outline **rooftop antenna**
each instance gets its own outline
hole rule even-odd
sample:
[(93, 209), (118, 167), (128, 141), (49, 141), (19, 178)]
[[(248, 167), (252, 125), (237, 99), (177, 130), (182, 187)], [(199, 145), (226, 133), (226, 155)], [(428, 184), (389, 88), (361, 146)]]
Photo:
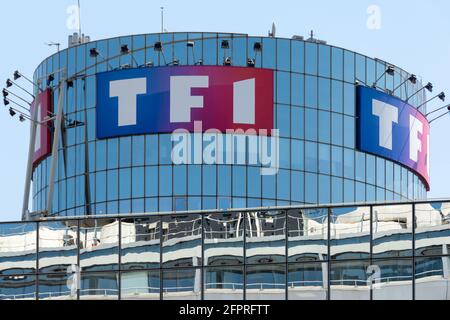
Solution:
[(79, 37), (80, 45), (82, 41), (81, 39), (82, 37), (82, 33), (81, 16), (81, 7), (80, 0), (78, 0), (78, 15), (79, 31), (79, 35), (80, 39)]
[(269, 37), (276, 37), (276, 26), (274, 22), (272, 25), (272, 28), (270, 32), (269, 30)]

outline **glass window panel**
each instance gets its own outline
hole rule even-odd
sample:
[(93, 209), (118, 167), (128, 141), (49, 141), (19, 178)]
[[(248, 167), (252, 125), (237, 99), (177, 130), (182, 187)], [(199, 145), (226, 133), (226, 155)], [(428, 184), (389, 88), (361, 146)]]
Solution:
[(355, 259), (368, 259), (370, 252), (370, 207), (347, 207), (343, 208), (332, 208), (331, 225), (331, 249), (330, 247), (332, 260)]
[(159, 269), (154, 271), (145, 271), (125, 272), (121, 273), (121, 300), (160, 300), (160, 273)]
[(235, 267), (222, 267), (208, 268), (205, 270), (204, 287), (204, 300), (243, 300), (244, 280), (244, 275), (243, 268), (234, 266)]
[(343, 149), (338, 147), (332, 147), (332, 175), (342, 177), (343, 175), (343, 170), (344, 166), (343, 159)]
[(202, 169), (201, 166), (191, 165), (189, 166), (188, 167), (188, 194), (191, 195), (201, 195), (201, 185), (202, 177), (201, 173)]
[(290, 45), (291, 41), (290, 40), (282, 39), (277, 39), (277, 69), (280, 70), (286, 71), (290, 71), (291, 51)]
[(128, 137), (124, 138), (120, 138), (120, 167), (130, 167), (131, 165), (131, 137)]
[[(39, 300), (51, 301), (52, 300), (58, 301), (63, 300), (77, 300), (77, 290), (68, 288), (68, 282), (75, 276), (63, 273), (62, 274), (42, 275), (39, 276)], [(63, 270), (66, 271), (66, 268)]]
[(356, 152), (356, 163), (355, 167), (356, 175), (356, 180), (363, 182), (365, 181), (366, 173), (366, 161), (365, 154), (360, 152)]
[(370, 155), (366, 155), (366, 173), (367, 183), (369, 183), (375, 185), (376, 181), (376, 174), (375, 176), (376, 170), (376, 161), (374, 156)]
[(449, 264), (449, 257), (428, 257), (424, 258), (416, 258), (415, 263), (415, 300), (448, 300), (447, 289), (447, 272), (444, 267)]
[(448, 216), (450, 212), (450, 203), (445, 203), (436, 202), (438, 203), (417, 204), (415, 207), (415, 226), (416, 230), (415, 239), (415, 244), (416, 256), (448, 255), (450, 247), (450, 226), (447, 222)]
[(122, 270), (134, 270), (159, 268), (160, 262), (160, 243), (161, 225), (159, 217), (147, 217), (149, 218), (131, 219), (124, 219), (121, 223), (121, 241), (122, 248), (121, 252), (122, 256), (121, 261), (122, 265), (121, 266)]
[(37, 241), (36, 232), (36, 223), (8, 223), (0, 225), (0, 252), (0, 275), (9, 275), (13, 274), (18, 275), (35, 273), (36, 269), (36, 261), (37, 257), (36, 252)]
[(320, 109), (326, 110), (330, 110), (331, 108), (331, 82), (329, 79), (319, 78), (319, 90), (318, 105)]
[(295, 74), (291, 74), (291, 104), (298, 106), (304, 106), (305, 100), (305, 82), (304, 77), (303, 75)]
[(354, 53), (349, 51), (345, 51), (344, 58), (344, 80), (353, 84), (355, 81), (355, 55)]
[(327, 300), (327, 289), (328, 285), (327, 280), (327, 274), (328, 272), (327, 263), (305, 263), (301, 264), (297, 264), (289, 265), (288, 284), (288, 300)]
[(343, 144), (343, 130), (344, 132), (343, 123), (343, 116), (339, 114), (332, 113), (331, 122), (332, 130), (331, 132), (333, 133), (331, 139), (332, 137), (332, 144), (342, 146)]
[(0, 276), (0, 300), (35, 300), (37, 295), (36, 278), (34, 275), (27, 275), (25, 276), (5, 276), (7, 277)]
[(332, 105), (332, 111), (340, 113), (342, 113), (344, 108), (343, 104), (344, 102), (344, 87), (342, 82), (334, 80), (332, 80), (331, 82), (332, 86), (331, 89), (332, 95), (331, 93), (332, 99), (331, 101)]
[(281, 105), (277, 105), (277, 127), (280, 131), (279, 133), (280, 137), (290, 137), (291, 133), (290, 132), (290, 120), (291, 116), (290, 107), (288, 106)]
[(203, 166), (203, 194), (209, 196), (215, 196), (217, 192), (216, 187), (217, 189), (216, 180), (216, 166)]
[(119, 222), (115, 219), (86, 219), (80, 221), (80, 264), (83, 271), (103, 271), (116, 270), (118, 269), (119, 237)]
[(305, 179), (306, 193), (306, 203), (311, 204), (317, 204), (318, 200), (318, 178), (317, 174), (314, 174), (306, 173)]
[(173, 195), (172, 188), (172, 167), (166, 166), (161, 166), (163, 167), (159, 167), (159, 175), (160, 173), (159, 182), (159, 195), (162, 196), (171, 196)]
[(202, 274), (200, 269), (175, 269), (171, 270), (163, 270), (163, 300), (201, 300), (201, 285), (202, 281), (201, 276)]
[(291, 137), (297, 139), (303, 139), (304, 137), (305, 127), (304, 120), (305, 122), (304, 108), (291, 107)]
[(234, 265), (238, 265), (243, 264), (244, 260), (244, 232), (244, 216), (240, 213), (223, 213), (219, 214), (213, 214), (205, 216), (204, 221), (204, 249), (205, 265), (211, 266)]
[(290, 74), (291, 73), (285, 72), (278, 72), (277, 75), (277, 102), (279, 103), (290, 104), (291, 91)]
[(395, 206), (373, 207), (373, 220), (372, 224), (373, 232), (373, 256), (377, 258), (386, 258), (411, 256), (412, 252), (412, 229), (413, 225), (412, 221), (413, 217), (412, 209), (412, 205), (397, 205)]
[(319, 175), (319, 191), (320, 189), (319, 196), (319, 203), (322, 204), (329, 204), (331, 201), (331, 177), (327, 175)]
[(263, 68), (274, 69), (275, 69), (276, 65), (276, 39), (270, 38), (263, 38), (263, 49), (262, 53), (263, 59)]
[(248, 180), (248, 197), (259, 198), (261, 197), (261, 169), (257, 167), (248, 167), (247, 173), (248, 177), (247, 182)]
[(305, 81), (306, 79), (305, 94), (306, 102), (306, 106), (312, 108), (317, 108), (318, 102), (318, 78), (313, 76), (306, 76)]
[(327, 248), (328, 230), (328, 209), (309, 209), (307, 210), (288, 210), (288, 232), (289, 236), (288, 247), (288, 262), (297, 262), (297, 263), (313, 261), (323, 261), (327, 259), (328, 247)]
[[(286, 221), (286, 215), (284, 211), (269, 211), (265, 212), (250, 212), (246, 213), (246, 251), (247, 263), (252, 264), (284, 262), (285, 257), (286, 237), (285, 233)], [(262, 252), (261, 248), (265, 248)]]
[(80, 300), (96, 300), (100, 299), (105, 300), (118, 300), (118, 279), (119, 277), (117, 273), (106, 273), (84, 274), (84, 272), (81, 276)]
[(41, 273), (66, 273), (69, 266), (78, 264), (78, 246), (77, 221), (61, 221), (59, 222), (41, 222), (39, 225), (39, 268)]
[(343, 80), (343, 73), (344, 69), (343, 64), (343, 50), (339, 48), (332, 48), (332, 78), (340, 80)]
[(260, 266), (249, 266), (246, 270), (246, 296), (247, 300), (285, 300), (286, 296), (286, 267), (282, 265), (262, 265)]
[(305, 195), (304, 194), (304, 174), (301, 172), (292, 171), (291, 174), (291, 200), (294, 201), (303, 203)]
[(314, 43), (306, 43), (305, 46), (306, 60), (306, 64), (305, 68), (307, 74), (316, 75), (317, 75), (318, 67), (318, 45)]
[(173, 170), (174, 178), (173, 178), (175, 182), (173, 187), (174, 189), (174, 195), (186, 195), (187, 193), (187, 167), (185, 166), (174, 166)]
[(413, 276), (412, 272), (413, 266), (411, 260), (407, 259), (408, 260), (379, 260), (372, 262), (381, 270), (380, 276), (374, 279), (375, 284), (373, 287), (373, 300), (412, 300), (412, 280)]
[(337, 178), (333, 177), (332, 180), (332, 202), (335, 203), (342, 203), (343, 201), (343, 179), (341, 178)]
[(191, 215), (180, 215), (166, 216), (162, 218), (163, 220), (163, 248), (162, 246), (163, 259), (162, 263), (165, 268), (182, 267), (187, 267), (200, 266), (201, 264), (202, 222), (202, 216), (193, 214)]
[(319, 111), (319, 142), (327, 143), (331, 143), (331, 117), (329, 112), (321, 111)]
[(302, 73), (304, 72), (305, 54), (304, 42), (302, 41), (297, 41), (293, 40), (292, 43), (292, 70), (293, 72)]
[(363, 261), (355, 261), (335, 262), (331, 263), (330, 282), (330, 296), (331, 300), (370, 300), (370, 288), (367, 283), (368, 279), (367, 271), (370, 265), (369, 261)]

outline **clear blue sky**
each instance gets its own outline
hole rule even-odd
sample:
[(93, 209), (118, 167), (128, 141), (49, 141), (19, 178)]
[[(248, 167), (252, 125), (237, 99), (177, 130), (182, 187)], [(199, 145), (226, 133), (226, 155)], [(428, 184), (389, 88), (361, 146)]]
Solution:
[[(120, 1), (97, 0), (93, 1), (82, 0), (82, 30), (91, 36), (93, 40), (121, 35), (156, 32), (160, 31), (160, 6), (166, 7), (165, 28), (169, 31), (214, 31), (247, 33), (251, 35), (266, 35), (273, 21), (277, 26), (277, 36), (290, 37), (295, 34), (306, 36), (312, 28), (318, 37), (331, 44), (343, 47), (391, 62), (434, 83), (436, 91), (446, 91), (450, 102), (450, 20), (448, 16), (450, 5), (449, 0), (389, 0), (344, 0), (336, 1), (326, 0), (264, 1), (244, 1), (240, 0), (216, 1), (205, 0), (175, 1), (136, 0)], [(54, 52), (56, 48), (50, 48), (43, 44), (50, 41), (60, 42), (66, 48), (68, 35), (74, 31), (67, 28), (67, 7), (76, 4), (76, 0), (14, 0), (4, 7), (0, 21), (0, 32), (2, 43), (0, 54), (0, 79), (1, 83), (17, 69), (31, 76), (36, 66), (46, 57)], [(9, 117), (6, 109), (0, 106), (0, 128), (2, 135), (0, 143), (0, 221), (20, 220), (24, 180), (28, 147), (29, 126)], [(432, 189), (429, 198), (450, 197), (450, 116), (440, 121), (433, 124), (431, 135), (431, 177)], [(370, 5), (377, 5), (381, 11), (381, 29), (372, 30), (367, 27), (368, 14), (367, 10)]]

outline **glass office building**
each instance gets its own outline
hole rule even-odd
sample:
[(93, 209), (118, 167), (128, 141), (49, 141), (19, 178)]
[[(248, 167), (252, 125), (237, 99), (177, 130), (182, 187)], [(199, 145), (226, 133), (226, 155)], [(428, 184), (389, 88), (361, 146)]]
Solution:
[(0, 223), (0, 300), (70, 300), (81, 299), (184, 300), (286, 300), (370, 300), (448, 299), (450, 275), (450, 202), (425, 202), (322, 207), (292, 207), (263, 210), (236, 210), (163, 214), (43, 219), (35, 222)]
[[(426, 198), (426, 187), (417, 174), (403, 166), (383, 158), (360, 152), (355, 148), (355, 82), (372, 85), (378, 79), (377, 86), (404, 100), (422, 87), (420, 80), (415, 84), (405, 80), (411, 75), (396, 66), (394, 76), (384, 73), (389, 63), (347, 50), (318, 42), (222, 33), (164, 33), (121, 37), (92, 42), (68, 48), (44, 60), (35, 72), (34, 78), (44, 89), (48, 75), (55, 74), (54, 85), (60, 80), (58, 70), (67, 67), (68, 77), (73, 79), (67, 90), (64, 105), (65, 117), (86, 124), (75, 128), (68, 126), (64, 128), (60, 144), (51, 215), (63, 217), (80, 217), (90, 215), (120, 214), (265, 207), (292, 205), (410, 200)], [(109, 70), (134, 67), (154, 67), (170, 65), (188, 65), (223, 66), (227, 56), (232, 66), (247, 66), (248, 59), (255, 59), (254, 67), (274, 70), (274, 128), (280, 129), (280, 170), (276, 176), (260, 176), (260, 167), (249, 165), (173, 165), (171, 161), (172, 142), (170, 134), (138, 135), (107, 139), (96, 139), (96, 74)], [(33, 173), (33, 211), (45, 211), (51, 156), (37, 164)], [(408, 103), (418, 107), (425, 99), (425, 93), (414, 96)], [(127, 45), (133, 54), (124, 55), (120, 53), (122, 45)], [(91, 48), (96, 48), (100, 54), (97, 58), (90, 55)], [(162, 43), (163, 51), (154, 50), (157, 42)], [(55, 106), (59, 97), (54, 94)], [(228, 46), (222, 46), (224, 40), (228, 41)]]

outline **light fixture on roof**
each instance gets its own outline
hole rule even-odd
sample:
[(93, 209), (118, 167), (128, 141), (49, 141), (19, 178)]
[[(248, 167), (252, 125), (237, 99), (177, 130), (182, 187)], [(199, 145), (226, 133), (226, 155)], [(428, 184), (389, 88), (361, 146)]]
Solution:
[(413, 84), (416, 84), (417, 82), (417, 76), (413, 74), (412, 74), (401, 83), (396, 87), (395, 87), (393, 91), (395, 92), (396, 91), (405, 84), (405, 83), (409, 81), (410, 82)]
[(248, 59), (247, 64), (248, 67), (255, 67), (255, 59)]
[(113, 69), (112, 65), (109, 62), (99, 51), (97, 48), (92, 48), (89, 50), (90, 56), (91, 58), (95, 58), (99, 57), (108, 64), (109, 68), (112, 69)]
[(430, 82), (429, 81), (426, 85), (418, 90), (413, 94), (406, 99), (407, 102), (413, 97), (419, 93), (423, 90), (425, 89), (429, 91), (431, 93), (433, 90), (433, 84)]
[(442, 92), (437, 95), (436, 95), (428, 100), (424, 102), (416, 108), (419, 110), (421, 110), (419, 109), (433, 100), (437, 98), (439, 98), (442, 102), (446, 102), (445, 101), (446, 96), (444, 92)]
[(121, 50), (120, 51), (121, 55), (130, 55), (132, 59), (136, 66), (138, 66), (138, 63), (134, 56), (131, 52), (127, 44), (125, 44), (121, 46)]
[(224, 60), (224, 66), (230, 66), (232, 65), (232, 61), (231, 57), (226, 57)]
[(373, 84), (372, 86), (373, 88), (377, 88), (378, 82), (387, 74), (391, 76), (394, 76), (395, 72), (395, 68), (393, 66), (389, 65), (381, 75)]
[(154, 51), (158, 52), (162, 55), (164, 62), (165, 65), (167, 65), (167, 63), (165, 57), (162, 43), (160, 41), (156, 41), (158, 42), (155, 42), (154, 47)]
[(221, 44), (221, 48), (227, 50), (230, 48), (229, 41), (227, 40), (222, 40)]
[(10, 116), (13, 117), (17, 114), (16, 113), (13, 108), (10, 108), (9, 111)]
[(187, 48), (190, 48), (192, 50), (193, 62), (196, 66), (196, 63), (197, 65), (196, 60), (194, 46), (195, 48), (195, 42), (191, 41), (188, 41), (186, 45), (187, 45)]

